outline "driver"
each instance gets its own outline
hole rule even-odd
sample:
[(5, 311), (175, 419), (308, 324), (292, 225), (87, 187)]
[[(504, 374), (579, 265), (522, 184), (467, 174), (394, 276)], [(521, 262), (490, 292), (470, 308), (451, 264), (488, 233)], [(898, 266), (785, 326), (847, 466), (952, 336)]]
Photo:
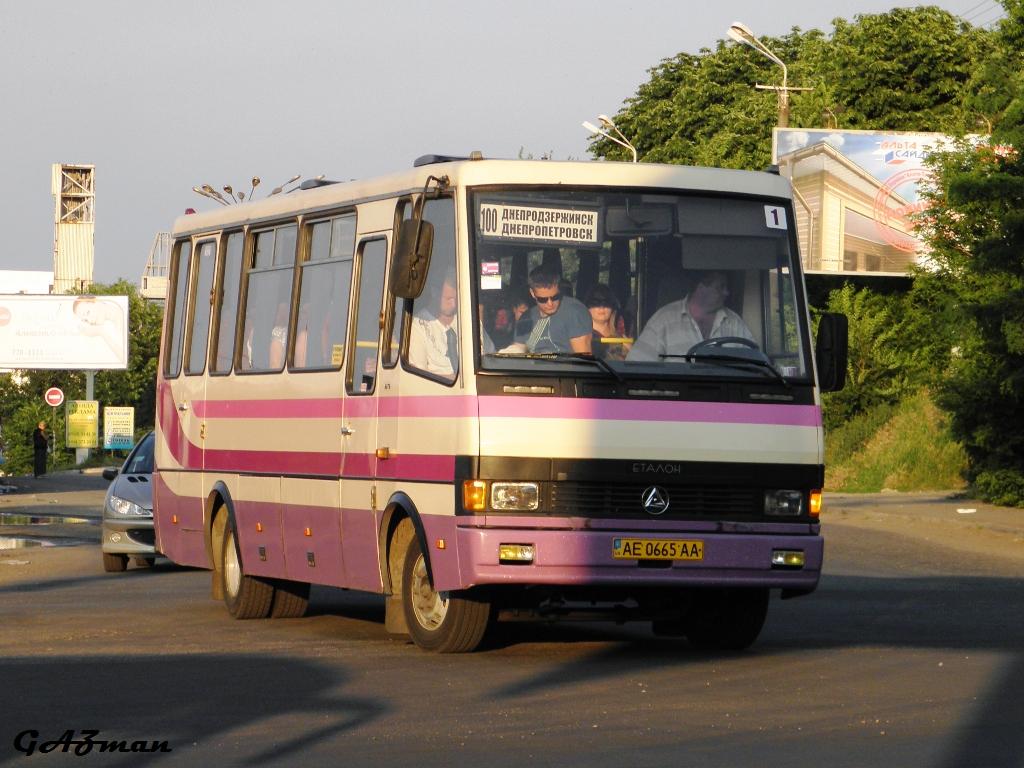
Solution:
[(696, 273), (696, 284), (687, 296), (664, 306), (651, 317), (627, 356), (628, 361), (658, 360), (660, 355), (686, 355), (694, 345), (709, 339), (727, 337), (739, 337), (754, 342), (753, 335), (741, 317), (724, 305), (729, 293), (727, 274), (723, 271), (713, 270)]

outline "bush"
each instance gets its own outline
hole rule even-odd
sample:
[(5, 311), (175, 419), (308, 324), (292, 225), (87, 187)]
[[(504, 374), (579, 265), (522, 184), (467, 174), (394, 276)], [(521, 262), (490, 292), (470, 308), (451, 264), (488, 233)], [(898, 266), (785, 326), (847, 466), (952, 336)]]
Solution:
[(1024, 507), (1024, 473), (1009, 469), (989, 471), (983, 471), (975, 478), (974, 487), (978, 495), (984, 500), (994, 504), (1006, 506)]

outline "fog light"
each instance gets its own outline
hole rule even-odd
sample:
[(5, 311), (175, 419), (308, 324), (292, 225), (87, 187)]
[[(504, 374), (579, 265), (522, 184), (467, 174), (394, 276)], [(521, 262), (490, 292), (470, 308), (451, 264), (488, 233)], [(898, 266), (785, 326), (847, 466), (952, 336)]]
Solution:
[(764, 501), (764, 514), (771, 516), (800, 516), (803, 511), (803, 505), (804, 495), (802, 491), (796, 490), (771, 490), (765, 492)]
[(534, 546), (531, 544), (499, 544), (499, 563), (528, 563), (533, 562), (534, 556)]
[(494, 510), (512, 511), (516, 510), (525, 511), (536, 510), (539, 505), (539, 489), (537, 483), (529, 482), (493, 482), (491, 490), (491, 505)]
[(802, 568), (805, 564), (805, 552), (798, 550), (772, 550), (772, 566), (783, 568)]

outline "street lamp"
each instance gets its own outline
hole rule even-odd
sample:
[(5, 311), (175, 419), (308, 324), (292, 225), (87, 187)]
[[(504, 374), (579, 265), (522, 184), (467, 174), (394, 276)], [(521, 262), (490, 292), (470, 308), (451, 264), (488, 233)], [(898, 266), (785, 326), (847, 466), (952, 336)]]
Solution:
[(730, 26), (727, 32), (728, 36), (736, 42), (750, 46), (782, 68), (783, 75), (781, 87), (755, 84), (758, 89), (774, 90), (778, 91), (779, 110), (778, 127), (788, 127), (789, 119), (789, 92), (798, 90), (803, 91), (813, 89), (809, 88), (788, 87), (788, 71), (785, 63), (762, 42), (758, 39), (746, 25), (737, 21)]
[(598, 127), (587, 121), (582, 122), (582, 126), (595, 135), (600, 135), (621, 146), (627, 149), (631, 152), (634, 163), (638, 162), (638, 155), (637, 150), (610, 118), (602, 114), (597, 117), (604, 127), (616, 132), (617, 137)]

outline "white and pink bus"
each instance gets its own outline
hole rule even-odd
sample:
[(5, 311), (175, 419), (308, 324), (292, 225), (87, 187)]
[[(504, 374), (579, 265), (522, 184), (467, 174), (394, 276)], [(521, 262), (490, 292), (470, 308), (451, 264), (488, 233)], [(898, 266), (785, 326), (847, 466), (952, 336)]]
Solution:
[(824, 314), (813, 353), (789, 182), (775, 174), (648, 164), (492, 160), (425, 156), (406, 172), (367, 181), (307, 183), (301, 190), (177, 219), (159, 375), (154, 502), (159, 550), (177, 563), (213, 569), (213, 592), (236, 618), (295, 617), (305, 612), (312, 583), (383, 594), (387, 632), (441, 652), (472, 651), (497, 619), (600, 616), (651, 621), (657, 633), (684, 635), (697, 647), (746, 648), (761, 631), (772, 590), (784, 598), (811, 593), (818, 583), (824, 550), (818, 526), (824, 461), (820, 392), (842, 387), (846, 364), (845, 318)]

